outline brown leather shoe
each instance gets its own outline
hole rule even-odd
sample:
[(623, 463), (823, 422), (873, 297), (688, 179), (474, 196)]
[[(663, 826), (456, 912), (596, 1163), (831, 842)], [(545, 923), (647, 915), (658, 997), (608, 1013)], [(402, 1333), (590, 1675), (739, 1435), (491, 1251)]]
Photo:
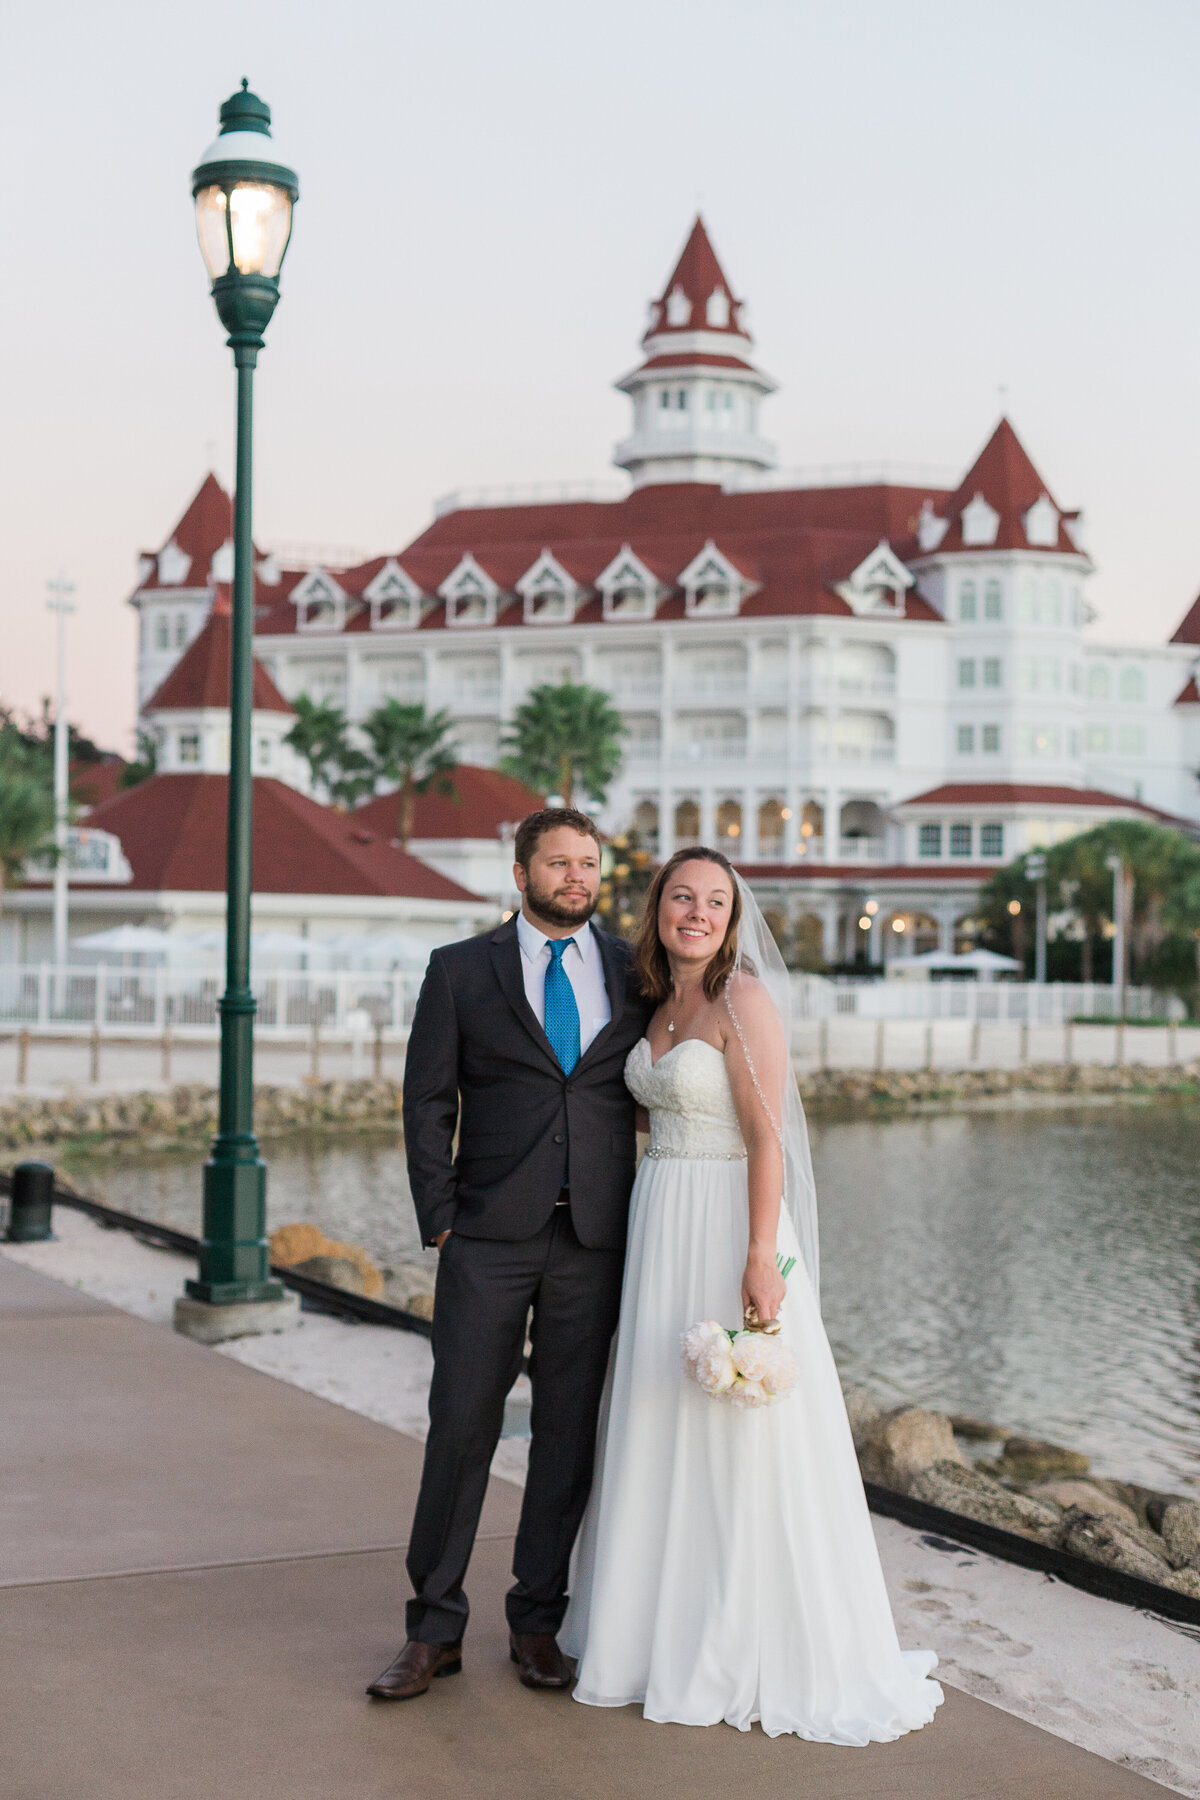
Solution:
[(510, 1659), (517, 1664), (521, 1683), (532, 1689), (562, 1689), (570, 1686), (574, 1678), (571, 1665), (561, 1651), (554, 1636), (549, 1633), (514, 1633), (510, 1634)]
[(459, 1672), (462, 1666), (462, 1641), (452, 1644), (427, 1643), (409, 1640), (387, 1669), (366, 1689), (368, 1695), (385, 1700), (404, 1700), (419, 1696), (428, 1690), (433, 1679)]

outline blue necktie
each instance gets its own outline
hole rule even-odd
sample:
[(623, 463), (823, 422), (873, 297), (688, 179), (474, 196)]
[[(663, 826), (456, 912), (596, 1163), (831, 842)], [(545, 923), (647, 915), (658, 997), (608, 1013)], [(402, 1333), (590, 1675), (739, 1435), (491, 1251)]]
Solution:
[(580, 1058), (580, 1022), (577, 1002), (568, 976), (562, 965), (563, 954), (571, 938), (548, 941), (550, 959), (544, 981), (544, 1029), (551, 1046), (566, 1074), (570, 1075)]

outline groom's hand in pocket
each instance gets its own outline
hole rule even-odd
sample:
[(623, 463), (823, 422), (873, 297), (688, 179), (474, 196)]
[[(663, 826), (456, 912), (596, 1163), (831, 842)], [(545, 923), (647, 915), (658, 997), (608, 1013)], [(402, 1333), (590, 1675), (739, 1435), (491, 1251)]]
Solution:
[(439, 1253), (452, 1232), (449, 1229), (436, 1236), (434, 1241)]

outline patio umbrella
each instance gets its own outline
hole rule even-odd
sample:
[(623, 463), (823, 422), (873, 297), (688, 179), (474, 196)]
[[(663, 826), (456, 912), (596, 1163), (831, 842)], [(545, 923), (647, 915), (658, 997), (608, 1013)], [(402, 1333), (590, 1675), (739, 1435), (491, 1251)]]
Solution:
[(177, 948), (179, 940), (170, 934), (157, 928), (126, 923), (112, 928), (73, 940), (73, 948), (96, 951), (102, 954), (121, 955), (165, 955)]

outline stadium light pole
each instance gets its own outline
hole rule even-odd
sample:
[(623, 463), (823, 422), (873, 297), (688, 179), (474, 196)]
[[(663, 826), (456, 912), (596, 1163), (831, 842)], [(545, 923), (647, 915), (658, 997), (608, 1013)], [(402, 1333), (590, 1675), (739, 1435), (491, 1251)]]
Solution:
[(219, 109), (219, 133), (191, 175), (198, 236), (218, 314), (227, 334), (237, 373), (237, 421), (231, 640), (230, 761), (228, 787), (226, 948), (226, 986), (220, 1000), (220, 1063), (218, 1128), (204, 1172), (204, 1219), (198, 1273), (176, 1305), (176, 1328), (209, 1341), (290, 1324), (298, 1304), (270, 1274), (266, 1236), (266, 1169), (253, 1128), (253, 1037), (256, 1006), (250, 984), (250, 925), (252, 817), (251, 729), (253, 606), (252, 475), (253, 373), (279, 294), (279, 273), (290, 238), (293, 207), (300, 193), (296, 173), (279, 159), (270, 136), (270, 108), (243, 84)]

